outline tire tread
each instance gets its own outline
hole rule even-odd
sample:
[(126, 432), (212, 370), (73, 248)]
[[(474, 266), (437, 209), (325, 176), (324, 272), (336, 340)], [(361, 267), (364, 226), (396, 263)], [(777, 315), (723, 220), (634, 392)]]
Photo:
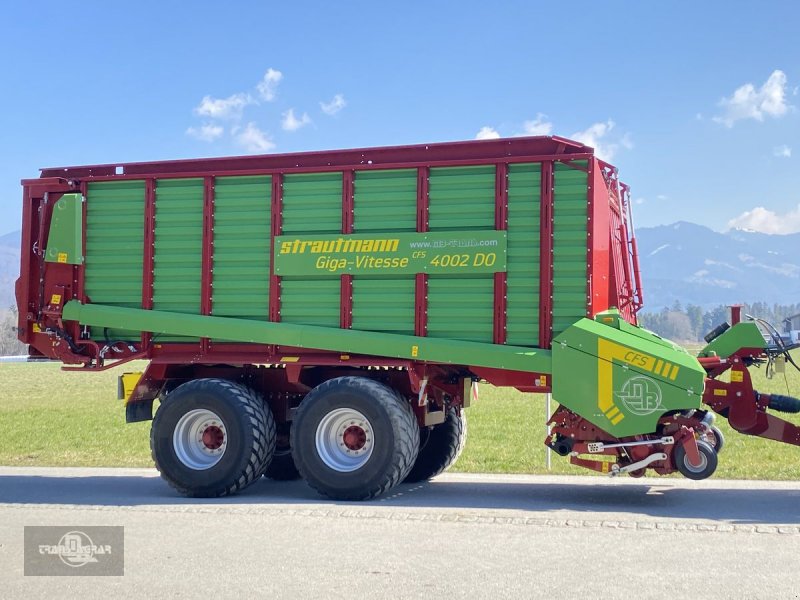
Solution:
[[(170, 486), (181, 494), (188, 497), (221, 497), (237, 493), (256, 481), (266, 471), (275, 448), (276, 438), (276, 431), (272, 413), (261, 397), (252, 389), (224, 379), (214, 378), (190, 380), (171, 393), (181, 389), (185, 392), (194, 391), (209, 391), (208, 388), (225, 391), (225, 396), (234, 410), (238, 410), (249, 421), (253, 439), (249, 457), (245, 466), (233, 476), (228, 484), (211, 488), (198, 488), (185, 485), (171, 477), (162, 467), (156, 455), (156, 433), (160, 427), (159, 411), (156, 412), (150, 434), (151, 456), (160, 475)], [(163, 402), (170, 402), (169, 394)]]
[(420, 448), (416, 461), (405, 478), (405, 482), (413, 483), (427, 480), (440, 474), (454, 464), (461, 454), (466, 444), (467, 432), (467, 420), (462, 408), (449, 408), (445, 422), (433, 428), (425, 445)]
[(313, 403), (315, 397), (325, 393), (332, 388), (340, 386), (349, 386), (362, 391), (383, 407), (393, 425), (393, 430), (397, 432), (395, 450), (392, 461), (380, 483), (376, 485), (333, 494), (323, 486), (317, 485), (308, 473), (304, 473), (300, 461), (295, 461), (301, 475), (311, 487), (324, 496), (340, 500), (368, 500), (385, 493), (403, 480), (414, 465), (419, 445), (419, 429), (413, 410), (408, 402), (392, 389), (380, 382), (363, 377), (345, 376), (328, 380), (318, 386), (308, 394), (298, 409), (294, 423), (302, 422)]

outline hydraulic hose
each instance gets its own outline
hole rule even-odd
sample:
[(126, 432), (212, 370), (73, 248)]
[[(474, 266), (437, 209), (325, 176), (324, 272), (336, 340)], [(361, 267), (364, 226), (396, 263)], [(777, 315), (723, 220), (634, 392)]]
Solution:
[(779, 412), (788, 413), (800, 413), (800, 399), (788, 396), (773, 394), (769, 394), (768, 408)]

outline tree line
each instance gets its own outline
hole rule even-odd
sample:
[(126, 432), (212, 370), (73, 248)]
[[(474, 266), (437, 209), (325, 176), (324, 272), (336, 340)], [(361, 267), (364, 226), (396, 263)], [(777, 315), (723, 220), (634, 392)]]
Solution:
[[(661, 336), (676, 341), (702, 341), (703, 337), (718, 325), (726, 321), (730, 323), (730, 311), (729, 307), (721, 305), (706, 311), (700, 306), (689, 304), (684, 308), (677, 300), (671, 308), (664, 308), (660, 312), (642, 313), (638, 315), (639, 324)], [(800, 312), (800, 303), (784, 305), (761, 302), (743, 305), (742, 314), (746, 314), (763, 319), (771, 323), (780, 331), (784, 329), (783, 320)]]

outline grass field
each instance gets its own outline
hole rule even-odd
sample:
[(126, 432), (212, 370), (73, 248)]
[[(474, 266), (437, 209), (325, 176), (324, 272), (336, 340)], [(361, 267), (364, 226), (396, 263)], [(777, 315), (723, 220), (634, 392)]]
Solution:
[[(37, 466), (151, 466), (148, 441), (150, 423), (125, 424), (123, 404), (116, 399), (116, 377), (124, 370), (141, 370), (145, 364), (135, 364), (100, 373), (63, 373), (57, 363), (38, 364), (0, 364), (0, 432), (0, 465)], [(452, 470), (466, 472), (509, 473), (545, 473), (545, 401), (543, 396), (525, 394), (484, 385), (479, 399), (467, 411), (469, 432), (466, 450)], [(735, 433), (723, 418), (716, 420), (725, 433), (726, 442), (715, 477), (734, 478), (800, 480), (800, 448)], [(800, 396), (800, 375), (789, 366), (786, 374), (767, 380), (762, 369), (751, 368), (756, 390)], [(590, 472), (569, 465), (566, 459), (552, 454), (552, 473), (585, 474)], [(792, 422), (800, 424), (800, 415), (787, 415)]]

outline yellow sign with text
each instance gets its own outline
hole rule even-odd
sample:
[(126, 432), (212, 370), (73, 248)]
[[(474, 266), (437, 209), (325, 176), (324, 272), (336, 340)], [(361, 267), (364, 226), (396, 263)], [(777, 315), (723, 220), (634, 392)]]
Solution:
[(367, 235), (353, 234), (299, 236), (279, 236), (275, 238), (275, 274), (285, 276), (326, 276), (348, 274), (385, 274), (390, 275), (424, 273), (492, 273), (506, 271), (507, 236), (505, 231), (487, 230), (488, 231), (456, 232), (393, 233)]

